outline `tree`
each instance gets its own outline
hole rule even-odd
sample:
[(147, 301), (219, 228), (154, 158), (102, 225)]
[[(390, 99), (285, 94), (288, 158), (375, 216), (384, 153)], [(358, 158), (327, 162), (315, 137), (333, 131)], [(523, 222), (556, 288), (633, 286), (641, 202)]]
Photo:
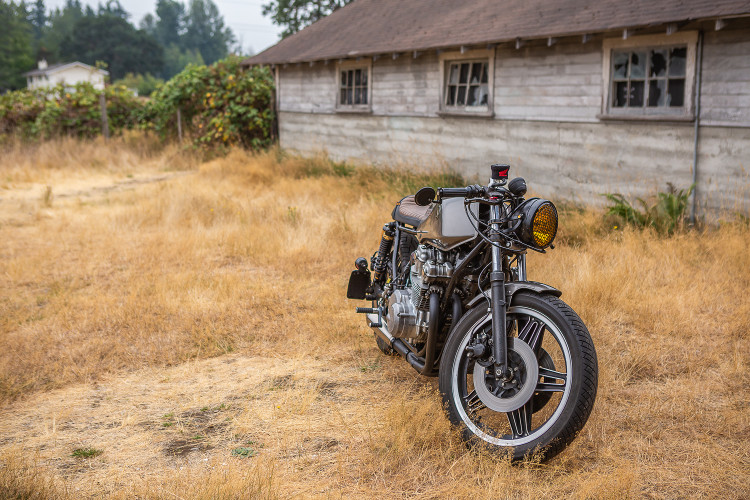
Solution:
[(103, 5), (99, 3), (98, 12), (98, 16), (107, 16), (105, 15), (121, 18), (126, 20), (131, 16), (124, 9), (118, 0), (109, 0)]
[(206, 64), (211, 64), (225, 57), (228, 53), (228, 46), (234, 42), (234, 36), (231, 30), (226, 27), (217, 7), (212, 0), (191, 0), (186, 18), (186, 29), (182, 41), (182, 48), (195, 50), (199, 51)]
[(303, 28), (329, 15), (334, 11), (344, 6), (354, 0), (272, 0), (268, 3), (262, 5), (262, 12), (264, 16), (270, 15), (271, 20), (278, 26), (285, 28), (281, 35), (283, 39), (299, 31)]
[(164, 79), (168, 80), (181, 71), (190, 64), (199, 65), (204, 65), (205, 63), (199, 51), (195, 50), (182, 50), (177, 44), (172, 44), (165, 48), (165, 61), (163, 70), (161, 74)]
[(141, 30), (137, 30), (125, 19), (118, 15), (106, 13), (102, 15), (83, 17), (76, 22), (73, 34), (68, 35), (61, 44), (60, 51), (62, 57), (70, 61), (78, 60), (92, 65), (101, 60), (108, 64), (111, 80), (122, 78), (128, 72), (144, 74), (148, 73), (157, 74), (162, 70), (164, 63), (164, 50), (153, 37)]
[(50, 12), (48, 19), (48, 23), (42, 37), (38, 57), (47, 59), (48, 62), (56, 62), (60, 61), (60, 46), (63, 40), (72, 35), (74, 27), (77, 21), (85, 16), (84, 11), (79, 0), (66, 0), (65, 5)]
[(0, 31), (0, 84), (0, 92), (9, 89), (16, 89), (24, 87), (26, 81), (23, 73), (32, 69), (34, 64), (32, 37), (32, 27), (28, 21), (28, 13), (23, 3), (16, 4), (12, 1), (8, 3), (2, 1), (0, 5), (0, 26), (4, 26)]
[(157, 0), (156, 11), (158, 19), (155, 25), (155, 31), (154, 36), (165, 48), (171, 44), (180, 45), (180, 39), (184, 32), (185, 18), (185, 5), (174, 0)]
[(33, 27), (34, 39), (37, 41), (41, 40), (43, 32), (46, 26), (47, 17), (46, 14), (46, 8), (43, 0), (37, 0), (33, 4), (30, 10), (30, 21)]

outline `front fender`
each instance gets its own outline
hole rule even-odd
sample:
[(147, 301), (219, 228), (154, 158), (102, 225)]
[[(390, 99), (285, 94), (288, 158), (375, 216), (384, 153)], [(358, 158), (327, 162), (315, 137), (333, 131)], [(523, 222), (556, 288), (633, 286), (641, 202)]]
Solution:
[[(516, 281), (514, 282), (506, 282), (505, 286), (506, 302), (511, 303), (513, 295), (517, 292), (527, 290), (535, 292), (535, 293), (552, 295), (559, 298), (563, 292), (551, 286), (542, 283), (530, 281)], [(466, 309), (471, 309), (484, 300), (490, 301), (490, 291), (487, 291), (476, 296), (466, 305)]]

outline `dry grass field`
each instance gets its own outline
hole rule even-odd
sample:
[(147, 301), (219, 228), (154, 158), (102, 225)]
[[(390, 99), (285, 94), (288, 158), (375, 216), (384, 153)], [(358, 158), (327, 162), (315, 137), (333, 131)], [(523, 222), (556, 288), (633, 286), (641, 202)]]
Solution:
[(750, 229), (740, 222), (662, 239), (649, 232), (613, 229), (598, 211), (565, 209), (556, 250), (529, 258), (530, 279), (551, 283), (586, 322), (597, 346), (600, 368), (599, 392), (592, 418), (573, 445), (550, 463), (511, 465), (505, 460), (465, 448), (444, 418), (435, 379), (422, 378), (401, 359), (381, 356), (363, 319), (343, 296), (354, 257), (371, 254), (396, 199), (422, 182), (421, 178), (286, 156), (276, 151), (255, 156), (241, 150), (209, 161), (136, 135), (106, 143), (63, 140), (34, 146), (6, 144), (0, 154), (0, 492), (2, 498), (422, 498), (750, 498), (750, 261)]

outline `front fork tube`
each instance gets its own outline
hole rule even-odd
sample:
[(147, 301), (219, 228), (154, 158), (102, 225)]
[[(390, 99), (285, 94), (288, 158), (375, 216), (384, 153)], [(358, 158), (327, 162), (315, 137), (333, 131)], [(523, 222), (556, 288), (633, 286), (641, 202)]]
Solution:
[(504, 376), (507, 372), (507, 345), (506, 316), (507, 306), (505, 298), (503, 262), (503, 256), (500, 248), (499, 223), (495, 221), (500, 220), (500, 209), (499, 205), (492, 205), (491, 209), (492, 229), (490, 237), (492, 244), (492, 269), (490, 274), (491, 294), (492, 337), (493, 341), (492, 351), (495, 367), (495, 375)]

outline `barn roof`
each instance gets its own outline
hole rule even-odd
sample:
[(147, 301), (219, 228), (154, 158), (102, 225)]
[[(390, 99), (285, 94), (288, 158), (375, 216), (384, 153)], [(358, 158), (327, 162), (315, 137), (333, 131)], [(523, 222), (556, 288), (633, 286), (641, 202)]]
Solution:
[(672, 23), (750, 15), (750, 0), (494, 0), (478, 0), (459, 2), (452, 0), (357, 0), (245, 61), (248, 65), (304, 62), (379, 54), (513, 41), (518, 38), (525, 39), (567, 36)]

